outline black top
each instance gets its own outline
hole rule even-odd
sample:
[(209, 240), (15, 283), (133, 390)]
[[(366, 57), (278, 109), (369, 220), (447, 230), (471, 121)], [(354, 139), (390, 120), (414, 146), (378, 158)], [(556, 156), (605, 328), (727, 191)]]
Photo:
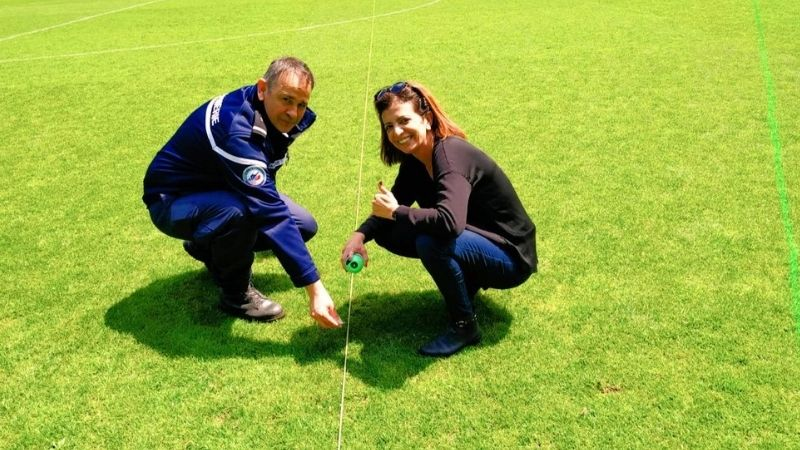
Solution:
[[(395, 211), (396, 221), (409, 221), (413, 228), (421, 233), (447, 238), (455, 238), (465, 229), (475, 232), (512, 251), (531, 272), (537, 271), (537, 259), (535, 239), (535, 226), (525, 210), (512, 184), (499, 166), (486, 154), (466, 141), (457, 137), (448, 137), (435, 143), (433, 151), (433, 178), (429, 177), (423, 163), (411, 156), (402, 161), (392, 191), (400, 206)], [(372, 240), (376, 228), (391, 225), (390, 221), (371, 215), (357, 230), (365, 235), (367, 241)], [(420, 208), (410, 208), (415, 201)]]

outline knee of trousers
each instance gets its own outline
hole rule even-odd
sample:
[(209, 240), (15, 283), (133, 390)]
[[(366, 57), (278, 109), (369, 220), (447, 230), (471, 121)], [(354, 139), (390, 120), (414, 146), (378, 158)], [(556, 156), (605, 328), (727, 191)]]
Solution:
[(419, 258), (415, 246), (415, 232), (395, 227), (391, 227), (390, 229), (378, 231), (374, 236), (374, 240), (376, 244), (394, 254), (405, 257), (414, 258)]
[(199, 243), (210, 245), (216, 240), (227, 235), (228, 237), (243, 233), (255, 233), (254, 228), (249, 224), (248, 215), (239, 207), (235, 205), (221, 205), (213, 211), (213, 214), (206, 215), (195, 228), (193, 240)]
[(299, 229), (301, 236), (306, 243), (313, 238), (317, 234), (318, 230), (318, 226), (316, 221), (311, 216), (299, 224)]
[(436, 238), (429, 235), (421, 234), (415, 238), (415, 245), (417, 253), (422, 261), (429, 260), (447, 258), (451, 256), (451, 251), (453, 240)]

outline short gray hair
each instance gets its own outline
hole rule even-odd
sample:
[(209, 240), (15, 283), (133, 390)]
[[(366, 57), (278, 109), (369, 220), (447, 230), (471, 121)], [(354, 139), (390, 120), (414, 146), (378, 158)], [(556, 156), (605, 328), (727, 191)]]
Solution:
[(275, 82), (279, 79), (286, 73), (291, 72), (295, 73), (305, 79), (313, 90), (315, 82), (313, 74), (305, 62), (295, 57), (285, 56), (272, 61), (269, 66), (263, 77), (268, 84), (270, 88), (274, 87)]

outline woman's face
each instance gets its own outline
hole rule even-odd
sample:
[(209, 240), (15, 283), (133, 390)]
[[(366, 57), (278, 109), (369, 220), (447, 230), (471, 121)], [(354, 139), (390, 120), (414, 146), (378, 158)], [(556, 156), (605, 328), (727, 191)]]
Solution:
[(394, 101), (381, 114), (382, 123), (390, 143), (403, 153), (411, 155), (417, 155), (433, 148), (433, 142), (429, 117), (425, 117), (431, 114), (421, 115), (417, 113), (412, 102)]

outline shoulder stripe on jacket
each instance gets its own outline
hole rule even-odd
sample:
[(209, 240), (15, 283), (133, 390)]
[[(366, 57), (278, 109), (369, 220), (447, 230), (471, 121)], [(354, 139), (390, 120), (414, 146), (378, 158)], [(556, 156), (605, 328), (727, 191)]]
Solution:
[(231, 154), (216, 145), (211, 129), (212, 121), (216, 123), (219, 119), (219, 113), (225, 95), (221, 95), (210, 101), (207, 107), (205, 115), (205, 128), (208, 139), (212, 149), (221, 156), (235, 163), (250, 166), (257, 166), (263, 168), (267, 168), (266, 163), (258, 160), (239, 157)]

